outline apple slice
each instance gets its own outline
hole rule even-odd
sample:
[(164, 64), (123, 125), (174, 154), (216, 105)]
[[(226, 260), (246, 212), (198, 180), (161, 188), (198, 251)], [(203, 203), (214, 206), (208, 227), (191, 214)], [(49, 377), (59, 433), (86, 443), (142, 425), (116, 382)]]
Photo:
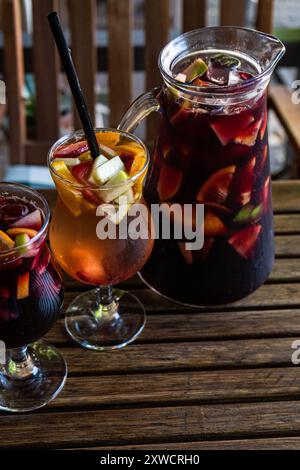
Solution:
[(24, 233), (16, 236), (15, 241), (15, 245), (18, 249), (19, 253), (22, 255), (26, 254), (28, 252), (28, 248), (23, 246), (30, 241), (30, 237), (28, 234)]
[(87, 180), (93, 184), (97, 184), (98, 180), (98, 170), (100, 166), (107, 162), (108, 162), (108, 160), (105, 156), (101, 155), (100, 155), (94, 160), (90, 176)]
[(81, 141), (73, 143), (67, 145), (63, 145), (57, 148), (54, 153), (54, 158), (75, 158), (88, 151), (89, 149), (88, 145), (86, 141)]
[(236, 173), (233, 183), (233, 189), (232, 189), (234, 197), (235, 202), (240, 205), (245, 205), (250, 202), (252, 193), (255, 176), (254, 171), (255, 166), (256, 162), (256, 157), (254, 157)]
[(72, 158), (66, 157), (57, 157), (59, 158), (55, 158), (56, 163), (57, 162), (62, 161), (68, 166), (66, 167), (72, 167), (79, 164), (81, 160), (80, 159), (76, 157)]
[(233, 222), (238, 225), (246, 225), (257, 222), (260, 218), (263, 210), (262, 203), (255, 207), (251, 204), (248, 204), (242, 207), (242, 208), (235, 217), (234, 216)]
[(212, 125), (211, 123), (211, 127), (217, 136), (222, 145), (225, 146), (231, 142), (247, 127), (254, 121), (253, 115), (249, 113), (242, 114), (237, 114), (219, 117)]
[[(201, 58), (196, 58), (183, 72), (186, 78), (185, 80), (186, 82), (190, 82), (197, 78), (198, 77), (204, 75), (204, 73), (208, 70), (208, 66), (207, 65)], [(177, 81), (178, 79), (178, 74), (176, 77)]]
[(257, 224), (246, 228), (237, 232), (230, 237), (228, 241), (229, 243), (236, 251), (242, 258), (248, 259), (252, 256), (255, 245), (262, 228), (261, 224)]
[[(185, 83), (187, 81), (187, 77), (185, 73), (178, 73), (175, 77), (176, 80), (182, 83)], [(176, 92), (178, 91), (176, 90), (175, 90)]]
[(19, 300), (27, 298), (29, 295), (29, 272), (25, 272), (25, 273), (18, 276), (17, 279), (17, 299)]
[(228, 196), (229, 191), (233, 178), (233, 176), (236, 170), (236, 166), (230, 166), (217, 171), (212, 174), (199, 190), (196, 198), (197, 202), (210, 202), (220, 204), (224, 204)]
[(235, 138), (233, 143), (240, 144), (250, 147), (255, 146), (253, 145), (257, 142), (256, 141), (261, 124), (261, 119), (252, 123), (244, 130), (237, 136)]
[(118, 174), (111, 178), (106, 185), (104, 185), (97, 190), (97, 194), (100, 198), (100, 199), (106, 203), (109, 203), (116, 200), (118, 197), (123, 196), (127, 198), (127, 203), (132, 203), (134, 200), (134, 196), (132, 190), (133, 182), (130, 180), (128, 175), (125, 170), (121, 170)]
[(162, 163), (160, 171), (159, 178), (157, 185), (157, 190), (159, 197), (161, 201), (166, 201), (173, 198), (179, 190), (182, 182), (183, 176), (183, 172), (180, 170), (163, 162)]
[(92, 161), (86, 161), (88, 162), (83, 162), (76, 166), (72, 168), (72, 175), (77, 184), (78, 183), (85, 185), (87, 184), (89, 177), (92, 171), (93, 163)]
[(37, 209), (36, 210), (21, 218), (12, 224), (12, 227), (21, 227), (31, 229), (38, 231), (41, 229), (43, 221), (42, 220), (41, 210)]
[(93, 172), (93, 177), (95, 182), (102, 185), (109, 181), (110, 180), (115, 176), (122, 170), (124, 170), (124, 166), (122, 161), (119, 156), (115, 156), (110, 160), (107, 161), (96, 168)]

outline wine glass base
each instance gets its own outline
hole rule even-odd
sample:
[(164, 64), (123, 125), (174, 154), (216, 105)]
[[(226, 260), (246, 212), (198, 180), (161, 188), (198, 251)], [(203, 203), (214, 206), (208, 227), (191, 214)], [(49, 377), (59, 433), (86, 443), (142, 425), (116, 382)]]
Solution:
[(63, 387), (67, 376), (67, 366), (63, 357), (55, 347), (43, 341), (38, 341), (28, 346), (27, 350), (32, 362), (34, 373), (28, 377), (12, 379), (5, 371), (0, 369), (0, 410), (14, 412), (23, 412), (36, 410), (46, 405), (57, 396)]
[(98, 303), (98, 289), (91, 290), (76, 297), (69, 306), (66, 312), (65, 323), (66, 330), (75, 341), (85, 348), (98, 351), (102, 351), (122, 348), (136, 339), (143, 329), (146, 321), (145, 310), (141, 302), (133, 295), (125, 291), (114, 288), (112, 292), (114, 300), (108, 313), (106, 308), (101, 308)]

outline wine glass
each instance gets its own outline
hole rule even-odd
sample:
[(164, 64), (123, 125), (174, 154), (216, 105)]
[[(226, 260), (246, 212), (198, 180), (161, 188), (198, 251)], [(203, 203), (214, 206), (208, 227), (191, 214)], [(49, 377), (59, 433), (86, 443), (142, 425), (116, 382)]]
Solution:
[[(136, 137), (130, 134), (112, 129), (95, 129), (102, 156), (106, 155), (106, 161), (116, 155), (120, 156), (126, 169), (131, 168), (127, 173), (123, 171), (123, 179), (113, 185), (109, 182), (99, 187), (91, 183), (90, 173), (93, 166), (83, 131), (78, 131), (60, 139), (51, 148), (48, 157), (48, 165), (57, 189), (58, 196), (50, 230), (50, 242), (52, 251), (58, 263), (70, 276), (80, 282), (96, 286), (93, 290), (85, 291), (73, 300), (66, 311), (65, 325), (68, 332), (73, 339), (84, 347), (94, 350), (104, 350), (124, 347), (139, 335), (145, 325), (145, 309), (137, 297), (133, 294), (113, 286), (131, 277), (142, 267), (149, 257), (153, 246), (151, 235), (151, 218), (142, 196), (142, 182), (146, 175), (149, 163), (149, 154), (144, 144)], [(114, 222), (109, 218), (111, 228), (116, 230), (116, 237), (103, 238), (99, 225), (104, 219), (102, 209), (107, 208), (108, 203), (111, 208), (116, 210)], [(135, 217), (131, 214), (137, 206), (143, 209), (144, 217), (142, 221), (145, 238), (133, 238), (130, 234), (130, 223)], [(125, 203), (120, 206), (119, 195), (125, 196)], [(122, 239), (120, 234), (125, 227), (125, 235)]]
[(8, 183), (0, 183), (0, 358), (0, 410), (22, 412), (36, 409), (45, 405), (57, 395), (64, 385), (67, 374), (67, 367), (64, 359), (56, 348), (39, 339), (51, 329), (59, 314), (63, 301), (64, 292), (61, 277), (55, 266), (47, 246), (46, 240), (50, 215), (48, 204), (42, 195), (23, 185)]

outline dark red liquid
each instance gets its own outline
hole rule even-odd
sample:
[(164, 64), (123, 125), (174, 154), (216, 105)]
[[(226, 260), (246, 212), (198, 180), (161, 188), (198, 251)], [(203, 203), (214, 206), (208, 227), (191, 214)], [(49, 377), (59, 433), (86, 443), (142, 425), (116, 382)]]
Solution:
[(272, 269), (274, 255), (271, 192), (266, 125), (267, 112), (265, 95), (248, 102), (241, 107), (226, 112), (221, 108), (198, 105), (194, 101), (193, 106), (186, 107), (184, 102), (165, 88), (159, 96), (161, 103), (161, 122), (152, 169), (145, 188), (146, 199), (150, 204), (163, 201), (195, 204), (199, 202), (205, 203), (205, 241), (203, 250), (184, 252), (176, 240), (156, 240), (150, 259), (141, 271), (146, 282), (163, 294), (181, 302), (195, 305), (228, 303), (248, 295), (263, 283)]
[[(27, 249), (26, 253), (18, 254), (17, 250), (12, 254), (5, 256), (0, 251), (0, 340), (4, 341), (7, 348), (14, 348), (26, 345), (44, 336), (55, 322), (60, 311), (63, 299), (63, 290), (61, 278), (53, 265), (44, 235), (38, 240)], [(0, 204), (0, 230), (6, 230), (13, 222), (35, 210), (33, 204), (13, 198), (7, 198), (4, 202), (1, 197)], [(18, 287), (23, 276), (29, 283), (29, 292), (25, 298), (18, 298)]]

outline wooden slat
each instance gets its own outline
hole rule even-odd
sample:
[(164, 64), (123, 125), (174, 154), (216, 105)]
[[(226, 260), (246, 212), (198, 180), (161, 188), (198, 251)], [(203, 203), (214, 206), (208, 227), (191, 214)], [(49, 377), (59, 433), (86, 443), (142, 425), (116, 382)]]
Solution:
[(24, 77), (24, 70), (22, 44), (21, 13), (21, 5), (19, 0), (2, 0), (2, 20), (4, 41), (5, 80), (7, 91), (7, 96), (9, 120), (10, 159), (10, 163), (24, 163), (25, 159), (24, 145), (26, 137), (25, 114), (23, 95)]
[(279, 256), (300, 256), (300, 235), (278, 235), (275, 239), (275, 245), (276, 255)]
[(273, 27), (273, 18), (274, 4), (274, 0), (259, 0), (257, 8), (257, 17), (256, 26), (257, 30), (262, 31), (266, 33), (272, 33)]
[(133, 25), (133, 15), (132, 0), (108, 0), (108, 25), (109, 37), (108, 60), (109, 83), (110, 97), (110, 125), (114, 127), (118, 125), (120, 119), (130, 104), (132, 96), (133, 53), (131, 41), (131, 36)]
[(204, 402), (213, 402), (224, 401), (274, 398), (283, 397), (291, 399), (298, 397), (300, 392), (299, 371), (298, 367), (284, 368), (216, 371), (150, 374), (69, 378), (63, 390), (56, 400), (51, 403), (51, 408), (57, 408), (62, 406), (70, 408), (80, 406), (84, 403), (86, 406), (139, 404), (146, 403), (165, 403), (183, 402), (187, 403), (191, 401)]
[(291, 347), (294, 340), (298, 341), (299, 337), (291, 337), (287, 338), (278, 338), (223, 340), (191, 342), (177, 342), (149, 344), (135, 344), (128, 346), (123, 350), (118, 350), (98, 353), (99, 360), (96, 360), (97, 356), (95, 352), (86, 350), (83, 355), (78, 353), (83, 351), (76, 346), (63, 348), (62, 352), (69, 366), (69, 375), (80, 375), (120, 373), (153, 372), (163, 371), (200, 370), (219, 369), (273, 367), (292, 366), (291, 357), (293, 351)]
[[(29, 420), (27, 415), (11, 416), (4, 415), (0, 417), (0, 425), (5, 431), (0, 442), (1, 447), (48, 446), (94, 446), (108, 444), (165, 442), (182, 439), (187, 440), (208, 439), (261, 436), (272, 433), (274, 437), (289, 433), (295, 434), (300, 432), (300, 401), (285, 401), (284, 402), (254, 403), (190, 406), (164, 407), (151, 408), (123, 409), (77, 412), (69, 412), (63, 420), (61, 413), (40, 413), (32, 414)], [(16, 440), (16, 429), (18, 436)]]
[(293, 103), (292, 98), (292, 94), (290, 90), (286, 87), (281, 85), (272, 85), (269, 89), (269, 94), (271, 105), (274, 109), (284, 128), (287, 133), (289, 138), (297, 153), (299, 156), (300, 150), (300, 109), (299, 105)]
[(245, 16), (246, 0), (239, 0), (238, 2), (235, 0), (221, 0), (220, 21), (220, 25), (226, 25), (243, 26), (245, 22)]
[[(134, 344), (157, 343), (175, 341), (194, 341), (230, 339), (248, 339), (272, 337), (295, 337), (300, 335), (300, 311), (298, 307), (293, 309), (277, 310), (267, 310), (237, 311), (201, 313), (194, 312), (190, 313), (162, 313), (158, 315), (148, 315), (146, 327)], [(46, 337), (47, 341), (54, 343), (60, 346), (69, 346), (73, 344), (71, 339), (67, 334), (64, 328), (64, 322), (61, 318), (51, 330)]]
[[(288, 308), (293, 306), (295, 307), (300, 305), (300, 291), (298, 283), (287, 283), (285, 284), (266, 284), (247, 297), (231, 304), (216, 306), (195, 308), (183, 307), (178, 304), (160, 296), (149, 289), (143, 289), (131, 290), (131, 292), (141, 300), (149, 313), (155, 313), (167, 311), (179, 312), (196, 311), (221, 311), (238, 309), (269, 308), (285, 307)], [(79, 292), (66, 292), (65, 297), (65, 305), (67, 305)]]
[[(33, 52), (36, 92), (36, 125), (37, 139), (41, 141), (54, 141), (58, 138), (59, 132), (59, 105), (58, 82), (58, 72), (59, 70), (58, 59), (54, 42), (50, 30), (47, 19), (47, 14), (51, 11), (57, 11), (58, 7), (58, 0), (45, 0), (41, 2), (38, 0), (33, 0), (32, 4), (34, 33), (33, 34), (34, 45)], [(42, 155), (40, 161), (35, 163), (46, 164)]]
[(282, 258), (276, 259), (274, 267), (269, 277), (268, 282), (300, 282), (300, 263), (298, 258), (293, 259), (293, 258)]
[[(169, 36), (170, 19), (169, 4), (169, 0), (145, 0), (145, 63), (146, 85), (147, 91), (160, 84), (162, 80), (160, 74), (157, 64), (159, 54), (163, 46), (168, 42)], [(157, 126), (157, 116), (149, 116), (147, 123), (147, 139), (151, 140), (155, 139)]]
[(184, 32), (199, 28), (206, 26), (206, 13), (207, 9), (206, 0), (183, 0), (183, 28)]
[(171, 443), (157, 443), (137, 445), (102, 447), (91, 447), (86, 449), (103, 451), (108, 450), (110, 451), (115, 450), (163, 450), (300, 450), (300, 437), (281, 437), (279, 438), (240, 439), (229, 440), (207, 441), (200, 440), (202, 441), (177, 442)]
[(279, 215), (280, 214), (275, 214), (274, 219), (274, 230), (276, 234), (284, 234), (299, 233), (300, 231), (300, 214), (291, 214), (287, 215), (283, 214)]
[[(96, 21), (96, 4), (95, 0), (68, 0), (68, 6), (71, 30), (72, 57), (78, 74), (85, 99), (88, 108), (93, 122), (95, 117), (95, 90), (96, 68), (96, 47), (95, 43)], [(74, 126), (77, 130), (82, 127), (77, 111), (74, 106)]]
[(274, 182), (272, 187), (273, 191), (273, 204), (275, 213), (281, 213), (300, 212), (300, 185), (299, 180), (292, 181), (285, 181), (283, 180)]

